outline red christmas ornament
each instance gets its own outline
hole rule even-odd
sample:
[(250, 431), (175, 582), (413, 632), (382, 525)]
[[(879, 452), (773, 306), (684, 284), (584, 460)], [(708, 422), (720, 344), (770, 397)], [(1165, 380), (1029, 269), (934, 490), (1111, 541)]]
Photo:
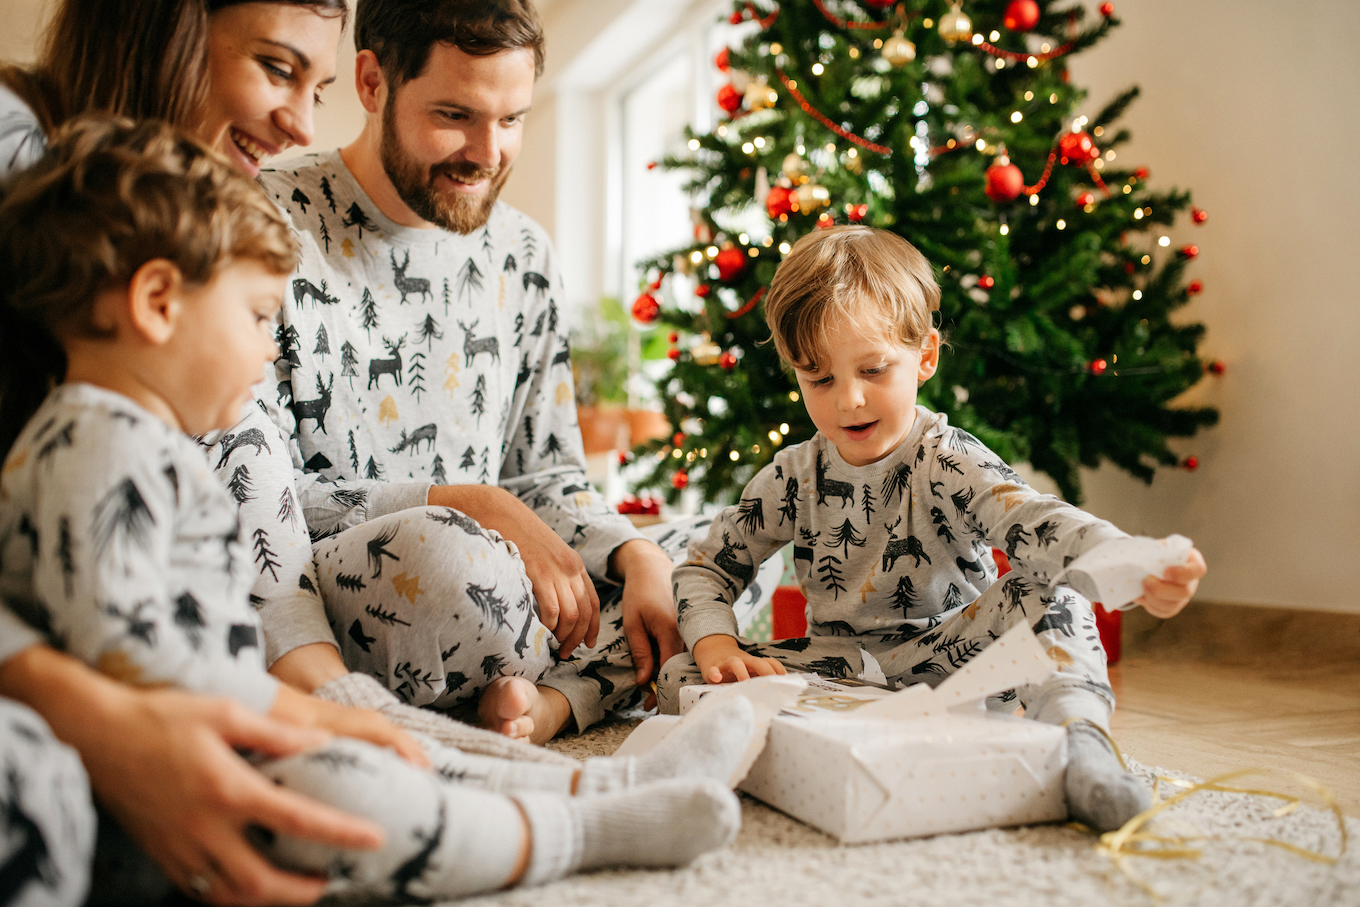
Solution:
[(647, 163), (646, 167), (649, 171), (654, 170), (657, 166), (656, 160), (651, 162)]
[(1040, 10), (1035, 0), (1012, 0), (1005, 10), (1003, 23), (1007, 30), (1025, 32), (1033, 29), (1040, 19)]
[(632, 459), (632, 454), (627, 451), (618, 451), (618, 465), (622, 467), (627, 465)]
[(680, 447), (683, 443), (685, 439), (685, 434), (682, 432), (676, 432), (672, 438), (672, 443), (674, 447)]
[(1106, 360), (1102, 358), (1091, 362), (1088, 366), (1088, 371), (1093, 375), (1101, 375), (1105, 373), (1108, 368), (1108, 364)]
[(995, 286), (995, 280), (989, 275), (983, 275), (978, 280), (978, 286), (983, 289), (989, 290)]
[(733, 12), (729, 18), (730, 25), (738, 25), (743, 21), (744, 17), (743, 11), (738, 10)]
[(1203, 224), (1208, 218), (1208, 213), (1205, 211), (1196, 207), (1192, 207), (1191, 216), (1193, 221), (1196, 225)]
[(714, 59), (714, 64), (719, 71), (727, 72), (730, 68), (730, 49), (724, 46), (716, 55)]
[(1206, 364), (1206, 371), (1214, 375), (1223, 375), (1226, 371), (1226, 364), (1219, 360), (1214, 360)]
[(1062, 163), (1088, 164), (1093, 162), (1100, 157), (1100, 152), (1091, 136), (1084, 132), (1065, 132), (1059, 140), (1059, 149)]
[(725, 370), (732, 371), (736, 366), (738, 361), (736, 356), (729, 351), (721, 354), (718, 360), (719, 366)]
[(1181, 247), (1177, 252), (1186, 259), (1194, 259), (1199, 253), (1199, 248), (1195, 245), (1192, 244)]
[(679, 335), (675, 332), (671, 332), (668, 336), (669, 343), (674, 344), (678, 343)]
[(848, 204), (846, 207), (847, 216), (851, 222), (858, 223), (862, 222), (867, 214), (867, 204)]
[(1189, 456), (1182, 461), (1181, 466), (1188, 471), (1194, 472), (1198, 468), (1199, 462), (1197, 458), (1193, 456)]
[(1188, 284), (1186, 290), (1187, 294), (1192, 296), (1197, 295), (1203, 290), (1203, 285), (1200, 281), (1196, 280)]
[(717, 102), (720, 107), (729, 114), (735, 112), (742, 104), (743, 96), (731, 83), (723, 85), (718, 91), (717, 96)]
[(733, 245), (718, 252), (713, 260), (719, 271), (720, 279), (725, 282), (729, 282), (740, 276), (747, 267), (747, 255)]
[(701, 298), (705, 298), (711, 293), (711, 287), (707, 284), (699, 284), (695, 290), (695, 295)]
[(1139, 180), (1145, 180), (1148, 178), (1149, 172), (1146, 167), (1139, 167), (1134, 173), (1134, 177)]
[(673, 361), (678, 361), (681, 355), (680, 349), (675, 348), (671, 348), (667, 353), (668, 358), (669, 358)]
[(1114, 13), (1115, 9), (1113, 2), (1104, 2), (1099, 8), (1101, 15), (1107, 18), (1111, 17)]
[(1023, 175), (1017, 166), (1008, 162), (1002, 163), (998, 161), (989, 167), (986, 172), (985, 193), (993, 202), (1004, 203), (1015, 200), (1025, 188)]
[(673, 487), (679, 490), (685, 489), (689, 483), (687, 472), (682, 469), (673, 474), (671, 481)]
[(1078, 196), (1077, 200), (1077, 206), (1082, 208), (1095, 204), (1096, 198), (1092, 192), (1087, 191)]
[(633, 302), (631, 311), (634, 318), (644, 324), (649, 324), (657, 318), (660, 310), (660, 302), (650, 293), (644, 292)]
[(792, 190), (778, 185), (770, 187), (765, 203), (769, 216), (773, 219), (777, 219), (782, 215), (792, 214), (793, 207)]
[(835, 221), (833, 216), (827, 212), (823, 212), (818, 218), (816, 223), (817, 229), (828, 229), (835, 225)]

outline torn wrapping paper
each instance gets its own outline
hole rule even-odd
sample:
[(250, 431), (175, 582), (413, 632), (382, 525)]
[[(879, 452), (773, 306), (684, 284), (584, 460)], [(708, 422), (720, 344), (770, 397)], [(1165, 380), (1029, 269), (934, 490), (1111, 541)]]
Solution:
[(1077, 558), (1053, 579), (1053, 584), (1067, 585), (1093, 602), (1100, 602), (1109, 610), (1125, 610), (1134, 606), (1134, 600), (1142, 595), (1144, 579), (1150, 575), (1160, 577), (1167, 568), (1184, 564), (1194, 546), (1191, 540), (1183, 536), (1174, 534), (1162, 539), (1131, 537), (1106, 541)]
[[(1044, 680), (1054, 669), (1027, 625), (1010, 630), (935, 689), (920, 684), (898, 692), (804, 676), (766, 677), (735, 684), (687, 687), (681, 690), (681, 711), (698, 708), (712, 696), (746, 695), (769, 704), (789, 694), (790, 683), (799, 685), (796, 699), (770, 718), (764, 744), (740, 789), (848, 844), (1057, 820), (1067, 816), (1063, 780), (1066, 763), (1066, 734), (1062, 728), (983, 710), (985, 697), (1014, 687)], [(642, 752), (645, 737), (658, 735), (655, 718), (644, 722), (618, 753)]]

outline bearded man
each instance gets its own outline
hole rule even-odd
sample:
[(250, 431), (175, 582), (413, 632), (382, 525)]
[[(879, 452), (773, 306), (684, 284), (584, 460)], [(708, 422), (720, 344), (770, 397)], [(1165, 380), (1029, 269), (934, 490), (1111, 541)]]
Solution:
[[(542, 227), (496, 198), (517, 156), (544, 50), (540, 23), (528, 0), (361, 0), (356, 10), (356, 83), (368, 120), (352, 144), (261, 173), (261, 184), (293, 218), (304, 251), (281, 315), (277, 369), (257, 396), (291, 450), (299, 515), (286, 490), (262, 492), (257, 478), (238, 476), (262, 451), (243, 429), (223, 440), (219, 471), (242, 503), (243, 535), (254, 542), (261, 579), (256, 587), (273, 673), (299, 687), (357, 705), (382, 706), (358, 688), (367, 674), (408, 704), (473, 711), (491, 729), (540, 742), (573, 725), (582, 730), (612, 709), (639, 701), (657, 665), (682, 650), (670, 588), (671, 557), (611, 510), (586, 481), (564, 322), (557, 305), (563, 290), (551, 242)], [(311, 533), (314, 570), (273, 566), (298, 552), (298, 515)]]

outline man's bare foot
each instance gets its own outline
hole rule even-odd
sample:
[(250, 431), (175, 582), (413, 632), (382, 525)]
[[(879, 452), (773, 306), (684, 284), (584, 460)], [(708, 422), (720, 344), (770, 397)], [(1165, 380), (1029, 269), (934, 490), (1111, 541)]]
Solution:
[(495, 679), (485, 690), (478, 706), (478, 715), (483, 726), (512, 738), (528, 738), (533, 744), (542, 744), (556, 736), (571, 719), (570, 705), (564, 696), (555, 689), (536, 686), (525, 678), (512, 676)]

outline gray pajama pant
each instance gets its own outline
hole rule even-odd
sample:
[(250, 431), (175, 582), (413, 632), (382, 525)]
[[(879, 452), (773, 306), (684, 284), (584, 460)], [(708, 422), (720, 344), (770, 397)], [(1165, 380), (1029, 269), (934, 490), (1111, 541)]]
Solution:
[(76, 752), (56, 739), (38, 714), (20, 703), (0, 699), (0, 836), (0, 903), (12, 907), (74, 907), (83, 903), (90, 886), (91, 862), (94, 849), (96, 818), (87, 777)]
[[(372, 520), (312, 545), (321, 593), (345, 664), (352, 670), (372, 675), (408, 704), (463, 711), (472, 708), (490, 682), (503, 675), (522, 676), (564, 694), (580, 731), (604, 718), (608, 712), (638, 704), (646, 694), (637, 684), (623, 626), (622, 587), (597, 584), (601, 608), (599, 639), (593, 649), (578, 647), (569, 660), (557, 661), (557, 642), (538, 618), (531, 585), (518, 551), (493, 531), (486, 530), (456, 509), (430, 506), (414, 508)], [(654, 539), (678, 563), (684, 560), (691, 535), (707, 529), (708, 519), (691, 519), (658, 527)], [(750, 612), (772, 587), (781, 568), (776, 558), (737, 604), (742, 613)]]
[[(934, 687), (1010, 628), (1023, 621), (1034, 629), (1040, 642), (1058, 665), (1058, 672), (1042, 684), (1011, 691), (988, 699), (988, 708), (1013, 711), (1017, 697), (1030, 715), (1053, 724), (1081, 716), (1106, 727), (1114, 702), (1091, 603), (1077, 593), (1062, 586), (1047, 594), (1013, 572), (994, 583), (973, 603), (943, 612), (905, 640), (869, 635), (817, 635), (762, 644), (739, 638), (741, 649), (756, 656), (774, 658), (792, 671), (863, 679), (867, 654), (878, 664), (887, 680), (899, 689), (922, 681)], [(658, 686), (658, 709), (663, 713), (678, 713), (680, 687), (703, 682), (691, 654), (685, 653), (669, 660), (662, 669)]]

